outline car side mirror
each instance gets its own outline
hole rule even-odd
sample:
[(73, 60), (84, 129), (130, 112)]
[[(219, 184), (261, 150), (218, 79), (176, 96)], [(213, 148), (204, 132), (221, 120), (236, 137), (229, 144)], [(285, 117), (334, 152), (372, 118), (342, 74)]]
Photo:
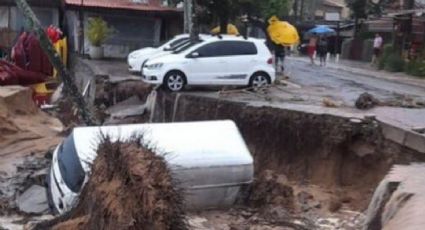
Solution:
[(187, 56), (190, 58), (196, 58), (200, 57), (200, 54), (198, 52), (194, 52), (190, 54)]
[(172, 50), (170, 49), (172, 48), (168, 45), (166, 46), (165, 46), (163, 50), (166, 51)]

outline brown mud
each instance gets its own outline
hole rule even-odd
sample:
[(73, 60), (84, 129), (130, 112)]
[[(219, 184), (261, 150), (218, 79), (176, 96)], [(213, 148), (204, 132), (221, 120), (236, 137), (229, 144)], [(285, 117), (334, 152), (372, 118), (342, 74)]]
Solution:
[(181, 192), (177, 190), (169, 169), (163, 158), (155, 154), (152, 150), (139, 145), (137, 141), (126, 143), (111, 143), (106, 139), (100, 146), (90, 180), (83, 190), (79, 204), (69, 213), (55, 220), (37, 225), (37, 229), (111, 229), (186, 229), (186, 225)]
[[(292, 187), (295, 197), (301, 192), (317, 194), (314, 199), (320, 202), (319, 209), (328, 212), (341, 207), (361, 212), (365, 210), (372, 196), (374, 189), (393, 164), (404, 164), (414, 161), (424, 161), (425, 157), (421, 154), (384, 138), (378, 124), (373, 120), (351, 121), (350, 119), (326, 114), (313, 114), (305, 112), (279, 108), (251, 106), (245, 103), (236, 102), (187, 94), (180, 95), (159, 93), (153, 118), (155, 122), (194, 121), (229, 119), (235, 121), (241, 132), (255, 160), (255, 172), (257, 181), (269, 170), (279, 178), (285, 177), (288, 181), (287, 185)], [(296, 203), (295, 210), (304, 209)], [(280, 203), (281, 199), (269, 198), (276, 201)], [(268, 187), (263, 185), (257, 188), (264, 189)], [(289, 189), (283, 189), (283, 194), (287, 193)], [(259, 192), (254, 189), (254, 195)]]
[(49, 116), (45, 113), (38, 109), (32, 99), (32, 91), (28, 88), (17, 86), (9, 86), (7, 87), (0, 87), (0, 170), (7, 174), (13, 173), (16, 169), (15, 163), (19, 163), (22, 157), (31, 153), (38, 154), (44, 154), (50, 147), (54, 146), (60, 142), (60, 138), (58, 135), (62, 130), (62, 125), (59, 120)]

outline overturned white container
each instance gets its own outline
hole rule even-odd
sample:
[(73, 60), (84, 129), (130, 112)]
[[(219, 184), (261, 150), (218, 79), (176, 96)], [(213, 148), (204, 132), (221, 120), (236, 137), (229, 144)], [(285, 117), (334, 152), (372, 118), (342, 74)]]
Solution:
[[(234, 204), (240, 190), (241, 186), (251, 183), (253, 179), (253, 159), (236, 125), (231, 121), (208, 121), (206, 122), (193, 122), (125, 125), (115, 126), (74, 128), (73, 132), (54, 152), (52, 165), (49, 177), (49, 198), (55, 210), (61, 213), (69, 210), (75, 205), (82, 187), (88, 180), (91, 168), (91, 164), (95, 158), (98, 145), (101, 139), (100, 134), (107, 135), (113, 140), (126, 140), (138, 133), (143, 133), (144, 141), (156, 147), (158, 153), (163, 154), (174, 174), (181, 184), (186, 193), (186, 203), (189, 209), (203, 209), (229, 206)], [(63, 151), (74, 152), (78, 155), (78, 160), (84, 173), (84, 182), (78, 183), (79, 165), (71, 163), (70, 154), (64, 156)], [(65, 174), (74, 171), (71, 176)], [(75, 150), (71, 149), (75, 146)]]

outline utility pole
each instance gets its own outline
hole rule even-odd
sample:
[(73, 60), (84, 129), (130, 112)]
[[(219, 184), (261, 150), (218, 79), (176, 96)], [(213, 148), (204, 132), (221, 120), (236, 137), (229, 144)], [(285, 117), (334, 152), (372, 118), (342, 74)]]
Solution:
[(40, 42), (40, 46), (47, 55), (49, 60), (52, 64), (54, 68), (58, 71), (58, 75), (61, 79), (64, 85), (64, 91), (69, 94), (74, 104), (77, 106), (79, 115), (82, 118), (86, 125), (94, 125), (95, 121), (92, 116), (92, 115), (88, 109), (86, 104), (76, 85), (75, 84), (73, 79), (63, 64), (58, 54), (54, 49), (52, 44), (45, 32), (41, 26), (39, 21), (31, 9), (26, 0), (15, 0), (17, 6), (22, 12), (29, 24), (29, 27), (33, 29)]
[(300, 17), (300, 21), (304, 21), (304, 0), (301, 0), (300, 9), (300, 15), (299, 13)]
[(193, 26), (192, 22), (193, 6), (192, 1), (194, 0), (184, 0), (184, 32), (190, 34), (191, 34), (192, 30), (192, 26)]

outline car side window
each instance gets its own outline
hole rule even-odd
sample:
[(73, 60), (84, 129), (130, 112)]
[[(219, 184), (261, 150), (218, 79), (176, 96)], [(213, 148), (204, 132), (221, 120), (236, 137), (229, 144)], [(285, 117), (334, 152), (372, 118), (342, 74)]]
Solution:
[(181, 38), (179, 39), (178, 39), (170, 43), (169, 46), (171, 48), (173, 48), (190, 40), (188, 39), (190, 38)]
[(230, 54), (232, 55), (256, 55), (258, 52), (256, 46), (252, 42), (238, 41), (232, 41), (228, 44), (229, 46), (227, 50), (232, 53)]
[(215, 43), (210, 43), (203, 46), (197, 49), (195, 52), (198, 52), (200, 57), (214, 57), (221, 56), (218, 54), (220, 54), (219, 50), (220, 46), (219, 42), (213, 42)]
[(254, 55), (258, 53), (256, 46), (251, 42), (239, 41), (220, 41), (208, 44), (207, 44), (201, 47), (195, 51), (199, 53), (200, 57), (213, 57), (226, 56), (249, 55)]

